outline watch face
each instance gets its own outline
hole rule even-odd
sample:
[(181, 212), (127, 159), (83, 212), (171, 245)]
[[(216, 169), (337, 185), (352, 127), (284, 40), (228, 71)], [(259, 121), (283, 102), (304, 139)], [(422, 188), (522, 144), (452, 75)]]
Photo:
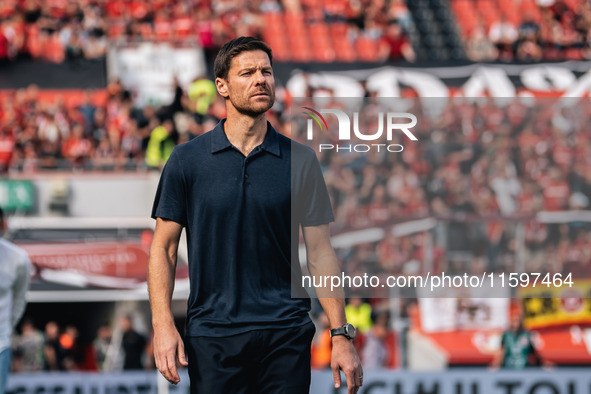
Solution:
[(345, 327), (346, 335), (348, 338), (353, 339), (355, 338), (356, 332), (355, 328), (352, 324), (348, 323)]

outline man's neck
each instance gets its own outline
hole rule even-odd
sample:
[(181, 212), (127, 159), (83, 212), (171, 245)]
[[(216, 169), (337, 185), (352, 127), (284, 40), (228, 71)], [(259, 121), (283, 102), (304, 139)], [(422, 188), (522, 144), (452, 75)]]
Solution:
[(256, 117), (251, 117), (243, 114), (233, 113), (234, 114), (228, 113), (228, 117), (224, 123), (224, 130), (227, 137), (231, 144), (239, 150), (246, 156), (257, 146), (262, 143), (266, 135), (267, 127), (266, 113), (263, 113)]

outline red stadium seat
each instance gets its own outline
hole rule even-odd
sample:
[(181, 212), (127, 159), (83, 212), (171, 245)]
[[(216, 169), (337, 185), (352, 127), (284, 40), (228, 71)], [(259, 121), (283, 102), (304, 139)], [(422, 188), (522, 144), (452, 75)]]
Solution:
[(377, 41), (361, 36), (357, 40), (356, 46), (359, 60), (371, 62), (372, 61), (376, 61), (378, 56), (378, 45)]
[(347, 35), (348, 31), (348, 27), (346, 23), (335, 23), (330, 25), (330, 32), (331, 36), (333, 39), (337, 37), (343, 37)]
[(304, 25), (305, 21), (304, 16), (304, 14), (300, 12), (287, 12), (284, 14), (285, 22), (286, 26), (289, 26), (291, 24), (295, 24)]
[(319, 62), (330, 62), (334, 61), (335, 57), (335, 51), (331, 43), (327, 40), (312, 40), (312, 44), (314, 56), (315, 60)]
[(333, 39), (335, 54), (337, 60), (344, 62), (351, 62), (356, 60), (356, 54), (354, 50), (353, 46), (347, 37), (343, 36), (342, 38), (338, 39)]
[(313, 56), (310, 43), (308, 42), (307, 38), (303, 37), (292, 37), (290, 44), (291, 60), (299, 62), (307, 62), (311, 60)]

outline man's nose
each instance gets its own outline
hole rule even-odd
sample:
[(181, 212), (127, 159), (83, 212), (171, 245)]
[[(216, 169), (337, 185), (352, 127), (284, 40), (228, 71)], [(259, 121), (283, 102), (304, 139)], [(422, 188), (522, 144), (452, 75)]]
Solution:
[(265, 83), (266, 81), (265, 77), (262, 71), (260, 70), (259, 69), (256, 73), (256, 79), (257, 83), (262, 84), (260, 83)]

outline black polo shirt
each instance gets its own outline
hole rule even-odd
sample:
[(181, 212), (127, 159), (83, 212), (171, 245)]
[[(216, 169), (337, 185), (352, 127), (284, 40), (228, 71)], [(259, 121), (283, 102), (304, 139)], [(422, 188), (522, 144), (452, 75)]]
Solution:
[(292, 277), (296, 283), (301, 274), (297, 253), (299, 227), (324, 224), (334, 220), (329, 198), (314, 151), (276, 132), (269, 122), (264, 141), (246, 157), (229, 142), (225, 133), (222, 120), (213, 130), (188, 142), (175, 147), (162, 173), (151, 216), (172, 220), (186, 227), (191, 290), (188, 302), (187, 336), (227, 336), (258, 329), (296, 327), (309, 322), (310, 300), (305, 298), (291, 298)]

